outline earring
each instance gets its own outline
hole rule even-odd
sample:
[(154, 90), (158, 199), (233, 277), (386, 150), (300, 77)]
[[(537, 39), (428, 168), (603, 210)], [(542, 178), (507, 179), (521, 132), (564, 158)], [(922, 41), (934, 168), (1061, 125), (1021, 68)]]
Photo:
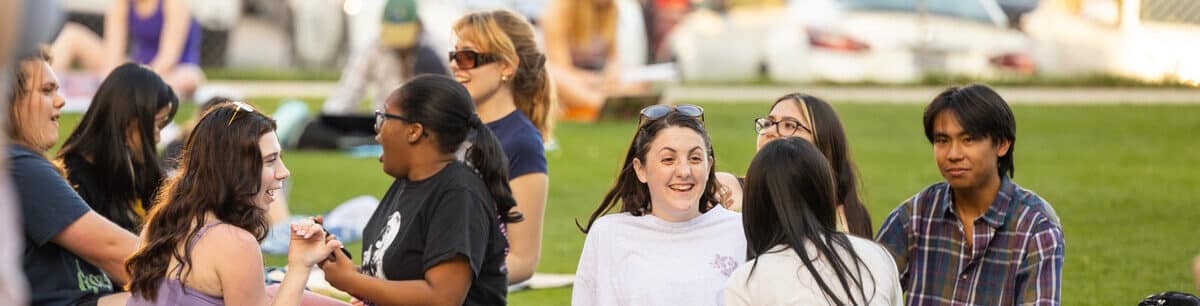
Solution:
[(508, 76), (503, 74), (501, 78), (502, 82), (507, 82), (508, 80)]

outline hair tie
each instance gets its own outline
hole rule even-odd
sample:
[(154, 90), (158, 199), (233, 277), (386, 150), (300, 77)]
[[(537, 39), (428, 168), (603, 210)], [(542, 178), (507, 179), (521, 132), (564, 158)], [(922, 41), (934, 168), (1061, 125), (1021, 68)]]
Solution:
[(480, 128), (484, 125), (481, 120), (481, 119), (478, 115), (473, 113), (474, 114), (471, 114), (467, 122), (469, 127), (476, 128)]

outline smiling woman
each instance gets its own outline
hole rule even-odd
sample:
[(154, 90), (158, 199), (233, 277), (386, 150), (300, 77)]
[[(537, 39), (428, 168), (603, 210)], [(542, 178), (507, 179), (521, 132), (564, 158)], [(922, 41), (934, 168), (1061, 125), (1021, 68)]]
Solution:
[[(702, 122), (703, 110), (693, 105), (670, 106), (656, 105), (642, 110), (642, 122), (635, 134), (615, 183), (582, 230), (587, 236), (577, 270), (572, 305), (676, 305), (723, 305), (722, 288), (733, 270), (745, 260), (746, 246), (740, 216), (723, 208), (717, 201), (714, 173), (714, 156), (709, 138)], [(615, 207), (620, 201), (619, 214), (602, 216)]]

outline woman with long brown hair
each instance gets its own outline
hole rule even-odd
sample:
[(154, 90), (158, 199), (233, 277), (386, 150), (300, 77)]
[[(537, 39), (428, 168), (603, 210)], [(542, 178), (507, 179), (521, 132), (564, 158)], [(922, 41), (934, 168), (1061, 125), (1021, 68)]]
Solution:
[(283, 182), (290, 174), (283, 162), (273, 120), (243, 103), (235, 102), (216, 107), (206, 113), (188, 138), (181, 162), (180, 172), (165, 185), (148, 217), (138, 251), (126, 261), (126, 270), (132, 278), (127, 288), (132, 294), (130, 305), (300, 305), (304, 285), (312, 268), (342, 244), (335, 239), (327, 239), (320, 227), (311, 223), (293, 225), (294, 232), (288, 256), (288, 272), (270, 304), (264, 280), (262, 257), (258, 244), (268, 234), (267, 207), (274, 199)]
[(505, 9), (467, 14), (453, 26), (457, 38), (450, 65), (454, 77), (468, 89), (476, 106), (477, 114), (497, 138), (508, 160), (508, 179), (517, 208), (526, 218), (523, 222), (511, 224), (508, 228), (509, 253), (506, 258), (509, 284), (515, 284), (529, 279), (536, 269), (540, 253), (543, 222), (549, 181), (547, 164), (542, 141), (550, 137), (554, 104), (549, 75), (545, 66), (545, 57), (538, 49), (531, 25), (517, 14)]

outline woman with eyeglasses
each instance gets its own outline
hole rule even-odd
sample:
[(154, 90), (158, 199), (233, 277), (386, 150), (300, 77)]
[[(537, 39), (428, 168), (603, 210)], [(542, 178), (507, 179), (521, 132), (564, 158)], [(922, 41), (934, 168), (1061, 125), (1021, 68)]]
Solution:
[(754, 158), (747, 172), (745, 195), (746, 205), (742, 213), (750, 262), (737, 269), (729, 279), (725, 289), (725, 305), (904, 305), (896, 263), (886, 248), (870, 239), (845, 234), (836, 228), (836, 201), (834, 173), (824, 153), (810, 142), (798, 137), (792, 137), (766, 143)]
[[(505, 305), (507, 290), (505, 255), (508, 246), (503, 233), (504, 225), (522, 221), (521, 213), (512, 210), (515, 204), (508, 185), (506, 160), (497, 140), (475, 112), (470, 93), (459, 83), (445, 76), (423, 75), (409, 81), (390, 95), (384, 109), (376, 113), (377, 141), (384, 147), (380, 159), (384, 172), (396, 179), (381, 201), (363, 231), (363, 250), (361, 271), (344, 254), (336, 253), (335, 258), (322, 264), (326, 280), (335, 287), (370, 305)], [(475, 136), (473, 145), (466, 151), (465, 161), (457, 160), (455, 153), (473, 131)]]
[[(797, 93), (792, 93), (775, 100), (767, 117), (755, 119), (754, 126), (757, 135), (756, 150), (760, 150), (768, 143), (779, 138), (797, 137), (813, 143), (830, 162), (836, 182), (837, 218), (837, 227), (839, 231), (851, 233), (859, 237), (871, 239), (874, 235), (869, 213), (859, 196), (857, 187), (859, 183), (853, 161), (850, 158), (849, 145), (839, 116), (830, 104), (816, 97)], [(732, 209), (739, 210), (743, 207), (742, 194), (743, 181), (729, 173), (721, 172), (717, 176), (723, 186), (727, 187), (733, 195)]]
[(138, 249), (124, 264), (131, 279), (127, 288), (132, 295), (127, 306), (176, 305), (346, 305), (330, 298), (304, 293), (303, 289), (314, 266), (342, 246), (340, 241), (328, 238), (320, 226), (311, 221), (294, 224), (288, 256), (287, 273), (279, 287), (264, 287), (262, 254), (258, 245), (268, 232), (267, 207), (276, 197), (282, 182), (291, 175), (284, 163), (273, 120), (240, 101), (216, 106), (204, 115), (190, 135), (184, 148), (179, 172), (166, 183), (147, 219)]
[[(727, 210), (718, 203), (712, 146), (704, 126), (702, 108), (692, 105), (654, 105), (641, 110), (642, 117), (615, 182), (582, 230), (587, 236), (577, 270), (572, 299), (572, 305), (723, 305), (722, 290), (729, 275), (745, 260), (746, 247), (740, 214)], [(614, 208), (618, 209), (616, 214), (605, 215)]]
[(98, 213), (131, 232), (138, 233), (143, 222), (166, 175), (156, 153), (160, 130), (171, 122), (179, 106), (179, 100), (172, 89), (153, 71), (144, 66), (128, 63), (116, 68), (101, 84), (81, 122), (67, 139), (58, 154), (58, 160), (66, 171), (68, 179), (82, 198)]
[(538, 50), (531, 25), (521, 16), (506, 10), (495, 10), (469, 14), (458, 20), (453, 28), (458, 38), (450, 57), (450, 67), (456, 80), (463, 84), (471, 94), (478, 115), (499, 141), (508, 162), (508, 178), (518, 211), (526, 217), (523, 222), (511, 224), (507, 229), (510, 251), (506, 257), (509, 284), (517, 284), (530, 278), (536, 269), (541, 249), (541, 241), (548, 186), (548, 170), (542, 140), (550, 138), (553, 106), (550, 79), (545, 67), (545, 57)]

